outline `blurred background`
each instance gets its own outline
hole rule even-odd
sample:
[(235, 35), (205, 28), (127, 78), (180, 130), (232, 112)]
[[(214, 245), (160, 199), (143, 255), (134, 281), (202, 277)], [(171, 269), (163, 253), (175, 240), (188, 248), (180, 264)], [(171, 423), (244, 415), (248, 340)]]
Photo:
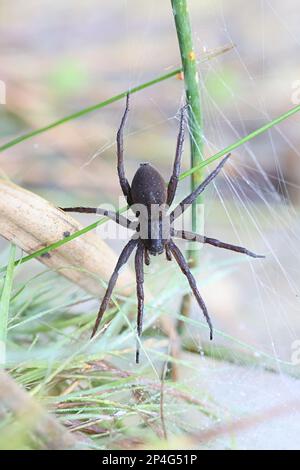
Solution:
[[(194, 373), (182, 371), (182, 379), (187, 387), (200, 387), (231, 416), (263, 409), (272, 404), (287, 404), (299, 395), (300, 366), (292, 364), (293, 345), (300, 338), (299, 301), (300, 171), (299, 167), (300, 116), (296, 115), (234, 151), (228, 169), (205, 194), (205, 234), (225, 241), (241, 244), (256, 252), (266, 254), (265, 260), (251, 260), (208, 246), (201, 250), (201, 265), (196, 271), (199, 286), (218, 331), (214, 345), (206, 344), (207, 331), (192, 325), (186, 332), (187, 349), (196, 351), (192, 358)], [(19, 135), (42, 126), (172, 70), (181, 65), (170, 2), (150, 2), (143, 0), (111, 0), (107, 2), (70, 0), (58, 1), (0, 1), (1, 53), (0, 79), (6, 86), (6, 103), (0, 105), (0, 129), (1, 145)], [(257, 0), (250, 2), (239, 0), (189, 0), (200, 77), (204, 122), (205, 157), (208, 157), (300, 103), (299, 28), (299, 1)], [(116, 170), (115, 138), (125, 102), (119, 101), (113, 104), (21, 143), (1, 153), (0, 168), (12, 181), (46, 198), (56, 205), (72, 205), (93, 206), (108, 203), (118, 204), (120, 193)], [(184, 101), (184, 84), (180, 77), (174, 77), (133, 95), (125, 140), (126, 165), (130, 180), (141, 161), (150, 161), (168, 178), (174, 156), (178, 126), (178, 112)], [(277, 420), (276, 425), (265, 423), (238, 437), (237, 448), (297, 448), (299, 432), (295, 412)], [(175, 316), (187, 285), (174, 265), (165, 276), (165, 260), (155, 260), (145, 278), (154, 293), (161, 292), (162, 280), (165, 290), (177, 286), (176, 292), (164, 303), (164, 311)], [(37, 261), (22, 267), (21, 279), (29, 279), (41, 269)], [(8, 243), (0, 239), (2, 265), (6, 263)], [(187, 177), (180, 185), (178, 199), (189, 191), (189, 181)], [(188, 138), (183, 161), (183, 171), (190, 168)], [(123, 242), (108, 239), (109, 243), (118, 253)], [(208, 56), (228, 45), (231, 49), (208, 60)], [(233, 445), (230, 440), (216, 444), (221, 448)], [(95, 218), (77, 216), (86, 225)], [(194, 321), (199, 320), (199, 310), (193, 308)]]

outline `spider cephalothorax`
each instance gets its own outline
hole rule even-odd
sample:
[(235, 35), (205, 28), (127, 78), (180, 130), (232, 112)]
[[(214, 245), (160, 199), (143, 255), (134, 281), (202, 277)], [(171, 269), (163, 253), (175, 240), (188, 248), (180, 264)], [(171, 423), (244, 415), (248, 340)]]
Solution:
[[(150, 256), (165, 253), (168, 260), (174, 258), (185, 275), (209, 326), (211, 340), (213, 336), (213, 330), (210, 318), (204, 302), (198, 290), (195, 279), (182, 253), (174, 242), (173, 238), (185, 239), (190, 241), (203, 243), (245, 254), (255, 258), (264, 257), (251, 252), (245, 248), (219, 241), (219, 240), (190, 232), (175, 230), (173, 225), (175, 220), (190, 206), (222, 169), (230, 154), (225, 157), (216, 168), (195, 190), (182, 200), (174, 210), (169, 213), (168, 210), (174, 199), (179, 178), (181, 158), (182, 154), (186, 121), (185, 106), (181, 110), (180, 126), (172, 174), (167, 186), (158, 171), (148, 163), (142, 163), (136, 172), (130, 185), (125, 175), (123, 152), (123, 131), (129, 108), (129, 95), (127, 95), (126, 106), (117, 137), (118, 174), (121, 188), (129, 206), (135, 214), (138, 220), (134, 222), (115, 212), (98, 208), (76, 207), (61, 209), (70, 212), (93, 213), (105, 215), (121, 225), (134, 230), (134, 234), (124, 248), (121, 253), (114, 271), (109, 281), (107, 289), (101, 303), (92, 334), (94, 337), (109, 302), (121, 268), (128, 260), (132, 253), (136, 248), (135, 263), (138, 306), (137, 323), (137, 332), (139, 339), (142, 331), (144, 304), (144, 291), (143, 287), (144, 279), (143, 264), (150, 264)], [(136, 356), (136, 362), (139, 363), (139, 347), (137, 347)]]

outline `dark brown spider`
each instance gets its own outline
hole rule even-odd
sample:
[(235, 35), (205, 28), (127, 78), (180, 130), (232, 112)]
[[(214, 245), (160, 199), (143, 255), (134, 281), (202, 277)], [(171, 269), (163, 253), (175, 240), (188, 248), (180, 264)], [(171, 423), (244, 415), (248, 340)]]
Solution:
[[(226, 156), (215, 169), (193, 192), (183, 199), (171, 213), (167, 214), (168, 209), (173, 202), (178, 183), (186, 122), (185, 115), (186, 106), (181, 109), (181, 117), (175, 157), (172, 174), (167, 187), (160, 173), (148, 163), (142, 163), (136, 172), (130, 185), (125, 175), (123, 151), (123, 131), (129, 108), (129, 95), (127, 95), (126, 106), (117, 135), (118, 174), (121, 188), (130, 208), (134, 211), (138, 221), (133, 222), (118, 213), (98, 208), (77, 207), (61, 208), (66, 212), (95, 213), (107, 216), (122, 226), (135, 230), (134, 235), (122, 250), (114, 271), (109, 281), (107, 289), (100, 306), (92, 334), (94, 337), (109, 302), (121, 268), (128, 260), (134, 249), (136, 248), (135, 262), (138, 308), (137, 321), (137, 333), (139, 341), (142, 333), (144, 302), (144, 293), (143, 286), (144, 280), (143, 263), (150, 265), (150, 255), (162, 254), (165, 250), (167, 259), (172, 261), (172, 254), (185, 275), (208, 324), (210, 331), (210, 339), (213, 339), (213, 327), (205, 304), (198, 290), (195, 279), (183, 255), (172, 239), (173, 237), (207, 244), (245, 254), (255, 258), (261, 258), (265, 256), (257, 255), (242, 247), (222, 242), (216, 239), (185, 231), (178, 231), (173, 228), (174, 220), (188, 208), (219, 173), (230, 155)], [(139, 363), (139, 344), (136, 353), (136, 363)]]

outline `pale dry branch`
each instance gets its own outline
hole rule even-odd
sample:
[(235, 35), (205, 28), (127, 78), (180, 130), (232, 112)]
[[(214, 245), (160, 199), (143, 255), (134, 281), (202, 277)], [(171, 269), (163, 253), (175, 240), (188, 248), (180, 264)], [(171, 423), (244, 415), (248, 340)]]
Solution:
[[(43, 198), (4, 179), (0, 179), (0, 235), (15, 244), (29, 254), (58, 241), (68, 234), (72, 234), (82, 228), (80, 224), (68, 214), (56, 208)], [(36, 259), (54, 270), (58, 270), (60, 274), (64, 276), (94, 295), (100, 295), (102, 291), (101, 280), (108, 281), (117, 260), (117, 256), (109, 246), (94, 233), (87, 233)], [(117, 287), (120, 293), (127, 295), (134, 287), (134, 278), (129, 269), (125, 268), (120, 275)]]

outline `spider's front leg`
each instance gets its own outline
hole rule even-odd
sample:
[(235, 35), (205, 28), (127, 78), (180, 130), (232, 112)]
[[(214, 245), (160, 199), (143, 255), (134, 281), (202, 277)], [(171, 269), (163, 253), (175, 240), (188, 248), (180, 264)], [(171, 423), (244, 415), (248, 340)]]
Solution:
[(170, 249), (181, 270), (186, 277), (200, 307), (208, 324), (210, 331), (210, 339), (213, 340), (213, 328), (206, 306), (198, 290), (195, 278), (191, 272), (187, 262), (179, 249), (175, 244), (172, 239), (168, 243)]
[(119, 272), (121, 268), (128, 260), (132, 252), (138, 243), (138, 239), (132, 238), (127, 244), (122, 251), (118, 260), (115, 268), (111, 277), (109, 281), (108, 286), (102, 301), (100, 307), (94, 326), (92, 333), (91, 338), (96, 334), (98, 328), (104, 313), (107, 307), (117, 280), (118, 278)]
[(187, 104), (181, 108), (181, 113), (179, 131), (177, 141), (175, 157), (172, 174), (168, 184), (167, 193), (167, 205), (170, 206), (174, 199), (178, 183), (179, 175), (180, 173), (181, 161), (183, 150), (184, 139), (185, 135), (186, 119), (186, 114)]
[(127, 117), (129, 109), (129, 92), (126, 97), (126, 105), (125, 109), (117, 135), (117, 154), (118, 162), (117, 167), (120, 185), (124, 195), (126, 198), (129, 205), (132, 205), (133, 203), (131, 195), (131, 188), (125, 174), (124, 161), (124, 155), (123, 148), (124, 150), (123, 137), (123, 132)]
[(170, 213), (170, 220), (172, 225), (174, 221), (178, 217), (183, 214), (183, 213), (197, 198), (205, 189), (214, 178), (219, 174), (223, 167), (226, 162), (230, 156), (230, 152), (218, 165), (214, 171), (210, 173), (207, 177), (199, 186), (180, 202), (178, 206)]

